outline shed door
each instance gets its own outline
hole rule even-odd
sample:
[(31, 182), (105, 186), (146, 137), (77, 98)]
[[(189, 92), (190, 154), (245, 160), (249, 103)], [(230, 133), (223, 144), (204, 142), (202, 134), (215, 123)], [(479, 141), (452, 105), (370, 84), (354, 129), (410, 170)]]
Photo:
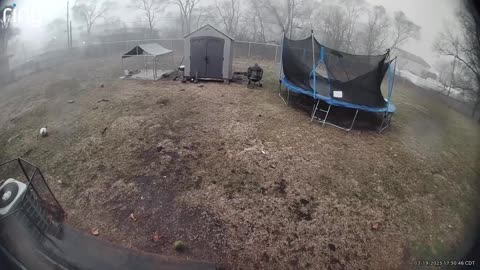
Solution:
[(209, 37), (207, 40), (207, 50), (206, 54), (207, 56), (206, 60), (207, 64), (207, 73), (206, 77), (213, 78), (223, 78), (223, 63), (224, 59), (223, 55), (224, 51), (224, 40), (220, 38)]
[(224, 59), (223, 55), (224, 47), (224, 40), (220, 38), (212, 37), (198, 37), (190, 39), (191, 44), (190, 75), (194, 77), (198, 74), (198, 78), (223, 78), (223, 63)]
[(198, 77), (205, 77), (206, 73), (206, 53), (207, 39), (204, 37), (200, 37), (196, 38), (192, 38), (190, 42), (190, 76), (195, 77), (198, 72)]

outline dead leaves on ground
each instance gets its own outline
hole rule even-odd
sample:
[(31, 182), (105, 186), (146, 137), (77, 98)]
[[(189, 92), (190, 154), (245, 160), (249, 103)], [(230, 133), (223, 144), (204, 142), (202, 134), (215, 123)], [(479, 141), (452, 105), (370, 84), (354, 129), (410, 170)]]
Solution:
[(97, 228), (92, 228), (90, 231), (93, 236), (98, 236), (99, 234), (99, 229)]
[(152, 237), (152, 241), (154, 242), (158, 242), (160, 240), (160, 236), (157, 231), (156, 231)]

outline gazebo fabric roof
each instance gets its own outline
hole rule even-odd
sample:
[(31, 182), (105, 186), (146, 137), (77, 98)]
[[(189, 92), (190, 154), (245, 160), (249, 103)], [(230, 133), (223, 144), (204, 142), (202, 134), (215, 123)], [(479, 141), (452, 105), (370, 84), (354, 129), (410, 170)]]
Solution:
[(154, 56), (158, 56), (170, 53), (173, 51), (168, 49), (167, 49), (158, 44), (154, 43), (151, 43), (147, 44), (143, 44), (135, 46), (135, 47), (128, 52), (123, 55), (122, 58), (128, 58), (126, 57), (145, 55)]

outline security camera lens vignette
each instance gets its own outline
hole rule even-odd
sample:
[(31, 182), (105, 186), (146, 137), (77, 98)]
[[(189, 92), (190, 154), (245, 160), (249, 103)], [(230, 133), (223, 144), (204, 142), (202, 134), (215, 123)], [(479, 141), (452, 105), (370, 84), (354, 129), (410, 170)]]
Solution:
[(409, 269), (480, 269), (480, 30), (480, 2), (472, 0), (401, 0), (118, 0), (0, 0), (0, 269), (10, 270), (102, 269), (111, 270), (310, 269), (359, 269), (386, 270)]

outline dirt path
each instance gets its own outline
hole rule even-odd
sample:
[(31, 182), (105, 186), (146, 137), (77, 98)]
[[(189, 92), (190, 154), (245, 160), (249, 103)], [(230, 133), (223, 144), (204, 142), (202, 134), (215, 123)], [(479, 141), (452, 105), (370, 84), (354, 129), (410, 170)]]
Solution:
[[(43, 168), (53, 189), (69, 214), (68, 222), (80, 229), (100, 228), (100, 236), (123, 246), (165, 254), (213, 261), (227, 269), (401, 269), (413, 259), (447, 255), (457, 248), (468, 231), (477, 192), (471, 181), (477, 177), (478, 159), (478, 127), (454, 112), (439, 114), (436, 107), (415, 98), (415, 93), (407, 89), (398, 94), (399, 114), (390, 130), (381, 136), (371, 131), (355, 130), (349, 133), (309, 122), (307, 111), (285, 105), (274, 90), (276, 70), (268, 71), (265, 89), (249, 90), (243, 85), (203, 84), (183, 84), (171, 81), (153, 82), (124, 81), (116, 78), (121, 72), (113, 59), (84, 59), (73, 65), (39, 73), (2, 89), (1, 114), (0, 120), (5, 130), (0, 136), (0, 157), (4, 159), (22, 156)], [(175, 254), (172, 245), (175, 240), (185, 241), (189, 248), (185, 254)], [(40, 139), (36, 137), (38, 127), (45, 124), (49, 126), (50, 136)], [(413, 115), (406, 108), (416, 108), (421, 111)], [(450, 117), (453, 124), (445, 125), (445, 117)], [(151, 241), (156, 232), (159, 241)]]

